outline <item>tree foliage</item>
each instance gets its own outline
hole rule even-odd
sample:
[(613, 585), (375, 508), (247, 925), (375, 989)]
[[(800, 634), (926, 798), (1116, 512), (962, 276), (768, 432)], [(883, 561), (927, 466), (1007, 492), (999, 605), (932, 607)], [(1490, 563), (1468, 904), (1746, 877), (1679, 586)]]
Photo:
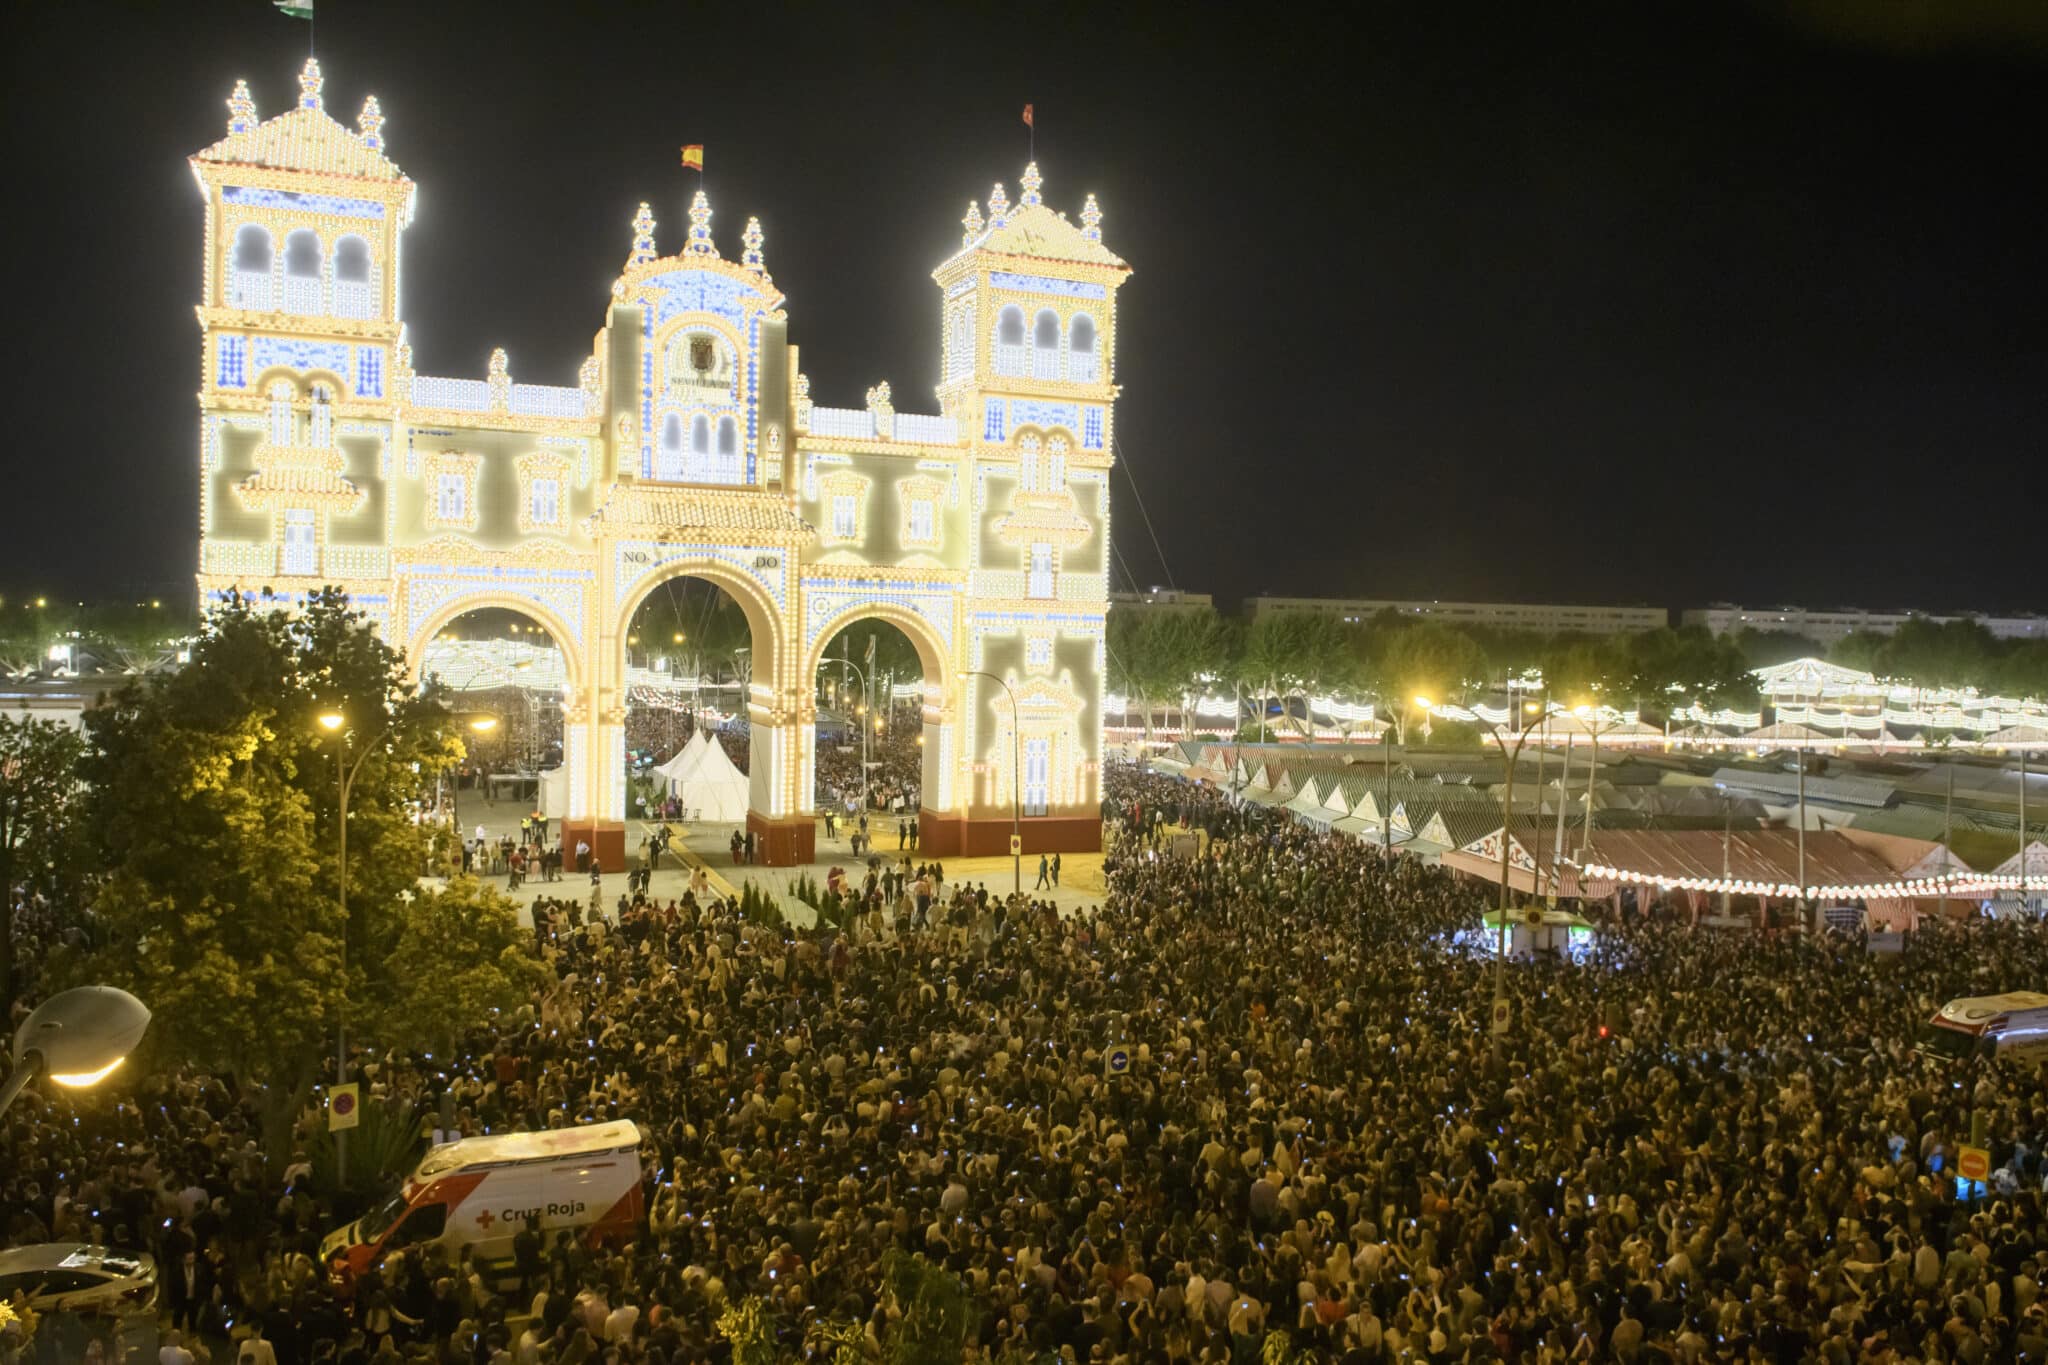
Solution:
[[(126, 985), (152, 1006), (154, 1044), (268, 1091), (267, 1121), (274, 1141), (312, 1084), (345, 1007), (356, 1021), (372, 1021), (415, 993), (399, 949), (409, 927), (402, 907), (426, 862), (425, 837), (408, 806), (460, 753), (439, 700), (412, 691), (400, 658), (338, 592), (328, 591), (291, 614), (239, 597), (216, 609), (194, 640), (186, 667), (137, 679), (87, 715), (85, 823), (107, 876), (97, 904), (113, 938), (94, 966), (101, 978)], [(339, 911), (337, 835), (342, 773), (353, 774), (348, 803), (348, 916)], [(333, 710), (347, 717), (340, 734), (324, 731), (315, 718)]]
[(465, 1033), (530, 999), (543, 983), (544, 971), (532, 953), (512, 901), (471, 877), (457, 877), (444, 888), (420, 893), (404, 907), (396, 941), (383, 969), (391, 988), (384, 998), (383, 1036), (419, 1038), (438, 1050), (449, 1049)]
[(77, 769), (84, 747), (79, 733), (61, 724), (31, 717), (17, 718), (0, 711), (0, 1021), (12, 1018), (15, 959), (13, 897), (18, 887), (50, 895), (72, 881), (79, 865), (74, 837), (81, 795)]

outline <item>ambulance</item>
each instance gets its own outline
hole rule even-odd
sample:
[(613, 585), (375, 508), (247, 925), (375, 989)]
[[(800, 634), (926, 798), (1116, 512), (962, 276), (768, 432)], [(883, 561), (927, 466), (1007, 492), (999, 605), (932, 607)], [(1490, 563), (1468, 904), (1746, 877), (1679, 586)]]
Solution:
[(1956, 1062), (1974, 1054), (2031, 1066), (2048, 1059), (2048, 992), (2016, 991), (1993, 996), (1962, 998), (1948, 1002), (1923, 1026), (1916, 1045), (1920, 1052)]
[(358, 1219), (330, 1233), (320, 1244), (321, 1258), (336, 1286), (347, 1289), (362, 1273), (403, 1247), (439, 1242), (453, 1250), (467, 1245), (479, 1260), (510, 1258), (514, 1238), (533, 1217), (546, 1244), (552, 1246), (559, 1231), (573, 1230), (593, 1244), (630, 1241), (643, 1215), (639, 1130), (631, 1121), (619, 1121), (585, 1127), (468, 1138), (430, 1148), (398, 1193)]

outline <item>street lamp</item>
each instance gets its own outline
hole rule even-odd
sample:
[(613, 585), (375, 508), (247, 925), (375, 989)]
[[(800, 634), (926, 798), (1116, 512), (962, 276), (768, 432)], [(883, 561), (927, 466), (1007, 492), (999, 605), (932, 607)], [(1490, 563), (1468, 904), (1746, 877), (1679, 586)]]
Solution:
[(12, 1047), (13, 1067), (0, 1092), (0, 1114), (4, 1114), (27, 1083), (40, 1073), (65, 1088), (88, 1088), (100, 1082), (120, 1066), (140, 1042), (152, 1014), (134, 995), (110, 986), (84, 986), (61, 992), (41, 1004), (15, 1032)]
[[(844, 669), (852, 669), (861, 680), (863, 703), (855, 708), (856, 718), (865, 718), (867, 710), (866, 702), (869, 691), (868, 677), (859, 665), (853, 665), (849, 659), (843, 657), (839, 659), (822, 659), (819, 664), (820, 669), (835, 663)], [(858, 719), (858, 726), (861, 737), (862, 754), (861, 775), (861, 810), (864, 815), (868, 807), (868, 786), (869, 776), (868, 753), (868, 727), (864, 719)]]
[[(1383, 836), (1383, 871), (1390, 897), (1392, 885), (1391, 838), (1391, 746), (1383, 741), (1383, 803), (1380, 813)], [(1433, 707), (1433, 700), (1418, 693), (1410, 699), (1413, 705), (1429, 712)], [(1399, 731), (1405, 742), (1405, 713)]]
[[(1521, 725), (1511, 752), (1499, 724), (1488, 722), (1504, 758), (1503, 826), (1501, 833), (1501, 886), (1498, 904), (1497, 947), (1493, 986), (1493, 1023), (1496, 1052), (1499, 1036), (1506, 1030), (1504, 967), (1507, 950), (1511, 868), (1510, 863), (1512, 803), (1515, 769), (1519, 755), (1533, 731), (1527, 724)], [(1534, 715), (1548, 709), (1547, 689), (1544, 703), (1523, 702), (1520, 709), (1523, 714)], [(1511, 724), (1518, 718), (1512, 706), (1504, 721)]]
[[(459, 813), (460, 772), (458, 767), (451, 784), (451, 817), (459, 845), (463, 839), (463, 829)], [(485, 714), (468, 717), (465, 723), (473, 733), (484, 734), (494, 730), (498, 722), (496, 716)], [(324, 716), (321, 723), (327, 723)]]
[(1015, 703), (1014, 695), (1006, 681), (987, 671), (971, 670), (967, 675), (987, 678), (1003, 688), (1011, 706), (1013, 741), (1013, 779), (1012, 783), (1013, 825), (1012, 847), (1013, 855), (1013, 894), (1021, 896), (1021, 715)]
[[(346, 1083), (346, 1027), (349, 996), (347, 982), (349, 914), (347, 896), (347, 811), (350, 792), (363, 764), (392, 729), (388, 723), (363, 747), (352, 764), (347, 761), (344, 748), (351, 734), (346, 715), (336, 709), (318, 714), (317, 725), (341, 741), (335, 748), (338, 798), (337, 823), (337, 899), (340, 923), (341, 997), (337, 1018), (336, 1085)], [(338, 1185), (347, 1188), (347, 1129), (335, 1132)]]

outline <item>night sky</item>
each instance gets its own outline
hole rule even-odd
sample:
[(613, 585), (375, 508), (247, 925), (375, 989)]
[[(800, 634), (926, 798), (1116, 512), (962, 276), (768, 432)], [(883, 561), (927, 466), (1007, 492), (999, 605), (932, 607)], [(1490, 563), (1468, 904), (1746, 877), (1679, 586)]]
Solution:
[[(1350, 27), (1303, 22), (1317, 7), (1068, 6), (448, 5), (318, 0), (327, 110), (350, 126), (366, 92), (381, 98), (389, 153), (421, 188), (405, 243), (403, 304), (421, 373), (481, 377), (490, 347), (507, 347), (515, 379), (572, 385), (627, 252), (635, 204), (653, 201), (665, 251), (681, 244), (692, 177), (676, 167), (679, 143), (706, 143), (715, 236), (727, 256), (754, 212), (818, 402), (852, 407), (883, 377), (902, 411), (935, 410), (939, 302), (928, 272), (959, 243), (958, 218), (1000, 178), (1015, 199), (1032, 101), (1047, 201), (1073, 215), (1088, 190), (1101, 198), (1105, 240), (1136, 272), (1119, 297), (1120, 454), (1150, 509), (1163, 564), (1119, 475), (1116, 578), (1203, 590), (1693, 604), (1713, 601), (2048, 610), (2043, 453), (2048, 425), (2040, 138), (2048, 23), (2028, 4), (1421, 5), (1350, 10)], [(185, 158), (222, 135), (232, 81), (246, 75), (265, 117), (289, 108), (309, 34), (262, 0), (19, 7), (8, 44), (14, 433), (0, 591), (188, 592), (195, 558), (201, 206)], [(1873, 9), (1943, 11), (1939, 30), (1845, 28), (1832, 15)]]

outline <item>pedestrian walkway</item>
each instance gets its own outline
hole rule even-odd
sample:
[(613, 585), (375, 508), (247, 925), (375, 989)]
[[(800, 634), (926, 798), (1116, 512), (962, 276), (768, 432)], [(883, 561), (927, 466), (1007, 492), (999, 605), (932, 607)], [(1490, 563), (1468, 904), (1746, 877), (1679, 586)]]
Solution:
[[(745, 826), (720, 822), (685, 823), (668, 822), (675, 835), (669, 855), (650, 877), (649, 897), (663, 901), (681, 897), (689, 888), (694, 866), (703, 866), (716, 896), (735, 896), (748, 881), (779, 898), (793, 922), (811, 923), (811, 912), (797, 901), (793, 892), (798, 879), (806, 875), (821, 888), (835, 866), (856, 882), (865, 873), (865, 859), (852, 856), (843, 836), (827, 841), (820, 820), (816, 836), (817, 856), (809, 863), (789, 867), (735, 866), (730, 851), (731, 837)], [(969, 883), (987, 886), (993, 894), (1007, 894), (1017, 880), (1026, 893), (1052, 902), (1064, 913), (1099, 907), (1106, 892), (1101, 853), (1062, 854), (1061, 886), (1037, 891), (1038, 855), (1026, 855), (1017, 866), (1008, 856), (941, 859), (948, 887)], [(529, 907), (538, 896), (587, 904), (590, 894), (589, 876), (565, 868), (561, 880), (550, 882), (529, 878), (517, 889), (509, 890), (503, 873), (483, 879), (512, 900), (530, 925)], [(614, 913), (618, 897), (626, 893), (627, 875), (625, 869), (606, 869), (601, 885), (606, 914)], [(517, 832), (518, 811), (512, 803), (501, 803), (481, 818), (494, 838), (505, 827)], [(628, 822), (628, 856), (636, 860), (644, 840), (658, 822)], [(887, 845), (874, 852), (888, 864), (899, 860), (892, 833)], [(480, 815), (465, 803), (464, 818), (472, 834)], [(907, 849), (915, 865), (928, 859)]]

